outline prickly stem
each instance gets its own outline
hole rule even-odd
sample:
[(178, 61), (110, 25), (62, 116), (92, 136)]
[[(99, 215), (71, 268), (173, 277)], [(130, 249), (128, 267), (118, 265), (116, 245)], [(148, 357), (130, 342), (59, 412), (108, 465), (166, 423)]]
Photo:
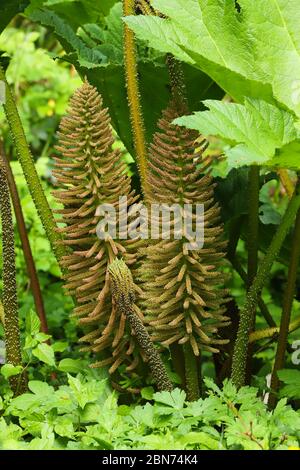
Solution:
[(137, 315), (134, 310), (135, 292), (134, 285), (131, 273), (129, 269), (126, 265), (123, 260), (116, 259), (110, 264), (109, 269), (111, 284), (112, 295), (117, 307), (126, 317), (131, 327), (132, 331), (136, 337), (140, 347), (144, 352), (148, 360), (150, 369), (153, 377), (159, 390), (164, 390), (171, 391), (173, 386), (169, 378), (164, 365), (157, 350), (155, 348), (145, 327), (140, 319)]
[(25, 134), (12, 92), (6, 80), (4, 72), (0, 64), (0, 80), (4, 81), (6, 88), (6, 97), (5, 104), (3, 105), (13, 140), (16, 147), (18, 157), (28, 186), (30, 193), (35, 205), (40, 218), (57, 260), (60, 260), (66, 253), (65, 247), (58, 242), (62, 239), (56, 230), (56, 224), (51, 210), (46, 198), (38, 175), (35, 167), (33, 158), (28, 145)]
[[(6, 350), (6, 362), (15, 366), (21, 365), (22, 361), (18, 313), (17, 288), (16, 279), (15, 254), (14, 237), (14, 232), (8, 185), (7, 184), (5, 168), (2, 160), (0, 157), (0, 216), (2, 228), (3, 274), (3, 301), (5, 342)], [(26, 391), (26, 378), (22, 374), (10, 377), (10, 384), (15, 396)]]
[[(129, 106), (135, 150), (137, 162), (141, 180), (141, 184), (144, 195), (146, 195), (148, 187), (147, 176), (147, 152), (144, 126), (144, 122), (141, 105), (140, 98), (138, 78), (137, 59), (135, 40), (134, 34), (125, 23), (124, 28), (124, 58), (126, 81), (128, 102)], [(135, 14), (135, 0), (123, 0), (123, 12), (124, 16), (133, 15)]]
[(264, 258), (261, 263), (256, 276), (247, 294), (244, 306), (241, 311), (238, 333), (234, 349), (232, 368), (232, 381), (238, 388), (244, 385), (245, 381), (246, 366), (249, 338), (253, 320), (252, 313), (255, 309), (262, 289), (270, 277), (270, 271), (275, 260), (278, 255), (283, 242), (287, 234), (293, 223), (300, 205), (300, 196), (299, 192), (300, 186), (298, 182), (294, 195), (290, 201), (288, 207), (276, 232), (268, 249)]

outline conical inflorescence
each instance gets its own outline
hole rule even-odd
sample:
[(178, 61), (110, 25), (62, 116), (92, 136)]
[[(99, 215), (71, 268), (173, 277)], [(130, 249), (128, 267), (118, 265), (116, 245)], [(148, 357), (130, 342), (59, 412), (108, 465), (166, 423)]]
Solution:
[[(170, 217), (172, 222), (170, 239), (157, 239), (144, 250), (145, 260), (142, 268), (141, 277), (145, 294), (144, 307), (152, 333), (152, 339), (166, 346), (176, 343), (190, 345), (195, 356), (199, 355), (201, 349), (217, 353), (218, 344), (222, 344), (224, 340), (218, 339), (217, 332), (219, 328), (228, 324), (228, 319), (225, 315), (227, 296), (224, 286), (224, 275), (220, 269), (226, 245), (222, 238), (223, 230), (220, 220), (220, 211), (218, 205), (214, 200), (214, 184), (210, 175), (205, 170), (206, 163), (202, 161), (202, 151), (197, 152), (197, 134), (193, 131), (171, 124), (173, 120), (184, 112), (180, 105), (173, 100), (165, 111), (158, 124), (159, 130), (154, 136), (153, 142), (149, 148), (148, 181), (150, 189), (147, 195), (148, 206), (155, 204), (178, 205), (181, 209), (181, 221), (185, 216), (184, 204), (190, 204), (194, 212), (196, 204), (203, 204), (204, 212), (204, 244), (202, 248), (190, 249), (192, 245), (187, 245), (191, 240), (189, 233), (183, 232), (183, 238), (178, 237), (178, 216)], [(160, 214), (157, 218), (157, 228), (162, 229), (162, 217)], [(155, 221), (155, 215), (151, 219)]]
[[(116, 309), (112, 301), (109, 286), (108, 266), (116, 257), (121, 256), (128, 266), (133, 266), (136, 261), (136, 240), (126, 239), (126, 231), (130, 222), (127, 221), (127, 207), (134, 203), (136, 198), (131, 188), (130, 178), (126, 173), (126, 167), (120, 150), (113, 148), (114, 140), (110, 124), (110, 118), (107, 109), (103, 107), (102, 98), (94, 87), (86, 81), (75, 93), (71, 99), (67, 116), (62, 119), (59, 131), (59, 144), (56, 148), (60, 154), (55, 160), (54, 176), (61, 189), (54, 191), (57, 200), (64, 206), (58, 212), (64, 225), (60, 230), (64, 237), (63, 243), (69, 248), (69, 254), (62, 258), (62, 267), (65, 273), (65, 288), (76, 300), (74, 315), (79, 318), (79, 323), (88, 327), (90, 331), (80, 340), (90, 344), (85, 348), (101, 354), (101, 359), (93, 367), (109, 365), (111, 374), (124, 362), (128, 370), (132, 370), (138, 363), (139, 353), (124, 314)], [(122, 235), (99, 237), (98, 225), (106, 212), (105, 204), (116, 209), (116, 215), (112, 214), (110, 222), (114, 224), (121, 223), (116, 228), (122, 227)], [(120, 206), (120, 197), (127, 198)]]

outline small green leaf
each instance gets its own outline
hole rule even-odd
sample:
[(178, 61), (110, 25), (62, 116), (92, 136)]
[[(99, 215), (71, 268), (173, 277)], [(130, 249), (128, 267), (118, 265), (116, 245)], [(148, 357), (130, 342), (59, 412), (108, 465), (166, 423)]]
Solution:
[(1, 368), (1, 373), (6, 379), (12, 376), (13, 376), (17, 375), (21, 373), (23, 369), (23, 367), (19, 365), (17, 366), (12, 365), (14, 364), (6, 363), (8, 364), (4, 364)]
[(162, 391), (164, 392), (158, 392), (153, 395), (153, 398), (156, 402), (164, 404), (176, 409), (182, 409), (186, 398), (186, 395), (184, 391), (177, 388), (170, 392)]
[(191, 446), (194, 444), (198, 444), (201, 450), (202, 449), (215, 450), (219, 450), (223, 448), (221, 442), (215, 439), (208, 434), (204, 432), (189, 432), (184, 436), (180, 439), (182, 443)]
[(29, 381), (28, 386), (29, 390), (33, 392), (34, 394), (38, 395), (45, 396), (53, 392), (54, 389), (45, 382), (40, 381), (36, 380), (31, 380), (33, 381)]
[(282, 369), (277, 372), (279, 379), (285, 384), (282, 388), (279, 394), (283, 397), (288, 397), (292, 399), (296, 399), (300, 398), (300, 371), (293, 369)]
[(39, 333), (40, 329), (40, 321), (36, 313), (31, 309), (29, 313), (30, 314), (27, 314), (25, 323), (26, 329), (26, 333), (31, 335), (33, 336), (38, 333)]
[(68, 342), (66, 341), (57, 341), (52, 344), (52, 348), (54, 352), (64, 352), (68, 347)]
[(271, 162), (274, 167), (283, 168), (289, 168), (297, 171), (300, 167), (300, 140), (295, 140), (287, 144), (280, 149), (276, 150), (275, 155)]
[(74, 433), (74, 428), (71, 416), (58, 416), (55, 421), (54, 431), (60, 436), (65, 437), (72, 437)]
[(45, 343), (40, 343), (37, 347), (33, 349), (32, 354), (41, 361), (51, 366), (55, 366), (54, 352), (52, 348), (52, 347)]
[(29, 413), (29, 409), (39, 406), (39, 397), (36, 396), (31, 393), (25, 393), (13, 399), (7, 411), (10, 411), (15, 409), (25, 411)]
[(25, 341), (24, 348), (25, 350), (34, 348), (38, 343), (37, 339), (29, 334), (25, 337)]
[(100, 422), (102, 414), (102, 408), (99, 404), (91, 403), (87, 403), (86, 405), (80, 414), (80, 422), (83, 423), (95, 423)]
[(146, 387), (142, 388), (141, 393), (142, 398), (144, 398), (146, 400), (152, 400), (153, 398), (154, 391), (153, 387), (149, 386), (150, 387)]
[(82, 371), (83, 364), (81, 360), (77, 359), (77, 360), (69, 358), (64, 358), (66, 359), (63, 359), (59, 362), (58, 369), (63, 372), (71, 373), (75, 373), (76, 374)]
[(42, 332), (40, 332), (36, 334), (35, 337), (39, 343), (41, 343), (45, 341), (46, 341), (51, 338), (51, 335), (46, 334)]

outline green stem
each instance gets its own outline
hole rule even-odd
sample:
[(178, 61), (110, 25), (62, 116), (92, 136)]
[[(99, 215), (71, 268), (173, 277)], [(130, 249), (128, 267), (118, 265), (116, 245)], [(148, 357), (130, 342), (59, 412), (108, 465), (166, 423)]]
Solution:
[(135, 290), (136, 290), (131, 273), (124, 261), (116, 258), (109, 266), (109, 271), (111, 283), (111, 290), (113, 299), (120, 312), (125, 316), (129, 323), (132, 331), (140, 348), (144, 353), (147, 359), (153, 378), (156, 383), (158, 390), (173, 391), (173, 386), (169, 377), (164, 364), (160, 356), (151, 339), (149, 334), (142, 321), (134, 310)]
[(4, 105), (3, 105), (10, 129), (11, 134), (15, 144), (19, 160), (29, 189), (31, 195), (42, 223), (55, 255), (58, 261), (66, 254), (65, 247), (60, 243), (61, 237), (56, 230), (56, 224), (53, 215), (46, 198), (38, 175), (35, 167), (33, 158), (28, 145), (22, 124), (12, 92), (6, 80), (5, 74), (0, 64), (0, 80), (4, 81), (6, 86), (6, 100)]
[[(141, 180), (141, 185), (145, 196), (148, 188), (147, 177), (147, 149), (144, 126), (144, 122), (140, 100), (136, 47), (134, 34), (125, 23), (124, 28), (124, 60), (128, 101), (130, 113), (136, 157)], [(124, 16), (135, 15), (135, 0), (123, 0), (123, 12)]]
[(7, 181), (9, 188), (11, 197), (13, 204), (19, 233), (28, 274), (30, 281), (30, 285), (34, 299), (35, 307), (41, 323), (41, 331), (48, 334), (48, 327), (39, 281), (36, 270), (29, 241), (24, 218), (19, 196), (14, 177), (10, 164), (6, 156), (2, 145), (0, 143), (0, 159), (2, 155), (6, 171)]
[(257, 272), (258, 260), (258, 237), (259, 215), (259, 166), (253, 166), (249, 168), (248, 183), (248, 193), (249, 197), (248, 214), (248, 233), (247, 238), (248, 260), (248, 268), (247, 272), (248, 278), (248, 289), (249, 289), (255, 277)]
[[(18, 311), (17, 289), (16, 278), (15, 256), (14, 235), (14, 231), (10, 201), (9, 192), (4, 164), (0, 159), (0, 216), (2, 227), (2, 248), (3, 268), (2, 272), (3, 280), (3, 298), (4, 320), (5, 343), (6, 349), (6, 362), (15, 366), (22, 366), (22, 361), (20, 337)], [(26, 388), (26, 380), (23, 374), (10, 377), (10, 384), (14, 395), (24, 392)]]
[(168, 68), (170, 79), (171, 88), (172, 96), (182, 113), (188, 113), (188, 106), (187, 93), (184, 76), (183, 70), (181, 65), (179, 61), (171, 54), (166, 54), (166, 63)]
[[(247, 291), (248, 291), (254, 280), (257, 273), (258, 261), (258, 239), (259, 217), (259, 177), (260, 175), (258, 166), (251, 166), (248, 171), (248, 219), (247, 242), (248, 257), (247, 276)], [(248, 352), (246, 374), (246, 383), (251, 384), (252, 368), (252, 359), (254, 351), (252, 345), (248, 345)], [(256, 317), (256, 305), (252, 313), (252, 322), (251, 331), (255, 331)]]
[(227, 256), (229, 260), (231, 260), (235, 258), (236, 251), (239, 239), (240, 238), (241, 228), (243, 224), (244, 220), (244, 216), (240, 216), (235, 218), (230, 221), (229, 228), (229, 241), (227, 247)]
[(173, 343), (170, 347), (170, 351), (172, 363), (175, 372), (179, 377), (181, 381), (181, 384), (182, 388), (185, 388), (185, 373), (184, 360), (183, 347), (177, 343)]
[[(250, 334), (249, 341), (251, 343), (261, 340), (266, 339), (278, 339), (278, 336), (280, 329), (279, 327), (273, 327), (275, 328), (260, 329), (255, 331)], [(300, 317), (294, 321), (290, 323), (288, 329), (288, 333), (290, 333), (300, 328)]]
[(145, 354), (154, 380), (155, 380), (158, 390), (162, 391), (164, 390), (169, 391), (173, 391), (173, 386), (171, 381), (166, 370), (163, 362), (157, 350), (153, 344), (149, 335), (145, 327), (140, 319), (132, 307), (125, 308), (119, 302), (118, 304), (120, 310), (126, 317), (130, 325), (132, 330), (135, 334), (138, 343), (141, 349)]
[(294, 195), (290, 202), (279, 226), (261, 263), (256, 277), (247, 294), (244, 306), (241, 312), (238, 332), (234, 350), (232, 368), (232, 381), (238, 388), (244, 385), (245, 381), (246, 365), (248, 348), (249, 336), (251, 330), (253, 318), (253, 312), (256, 307), (260, 293), (263, 287), (270, 278), (270, 273), (273, 263), (278, 255), (283, 242), (290, 228), (294, 221), (297, 212), (300, 206), (299, 184), (298, 184)]
[[(277, 325), (269, 311), (267, 306), (264, 301), (261, 297), (261, 295), (259, 295), (258, 301), (258, 305), (263, 316), (267, 324), (271, 327), (276, 327)], [(230, 261), (233, 267), (237, 273), (238, 273), (246, 285), (247, 281), (247, 274), (243, 268), (240, 262), (237, 258), (232, 258), (234, 259), (230, 259)]]
[(198, 370), (198, 363), (197, 358), (194, 354), (190, 343), (183, 344), (185, 367), (185, 371), (186, 387), (187, 397), (188, 401), (197, 401), (200, 397), (199, 379)]
[(144, 15), (155, 15), (155, 12), (151, 5), (149, 4), (147, 0), (136, 0), (136, 6), (135, 10), (137, 11), (139, 9), (142, 13)]
[(275, 406), (277, 401), (276, 395), (279, 385), (278, 371), (284, 367), (286, 349), (290, 323), (291, 313), (295, 292), (297, 275), (300, 257), (300, 210), (298, 210), (294, 231), (288, 275), (287, 284), (285, 291), (283, 302), (283, 307), (279, 332), (279, 335), (275, 359), (271, 380), (271, 387), (272, 392), (269, 397), (269, 406), (272, 410)]

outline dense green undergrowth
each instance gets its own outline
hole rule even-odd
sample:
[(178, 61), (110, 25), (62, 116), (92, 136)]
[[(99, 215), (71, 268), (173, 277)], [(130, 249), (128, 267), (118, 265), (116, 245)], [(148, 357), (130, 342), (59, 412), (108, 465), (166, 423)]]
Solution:
[(20, 369), (9, 364), (2, 365), (0, 376), (0, 449), (36, 449), (105, 450), (118, 449), (195, 449), (208, 450), (243, 449), (247, 450), (290, 449), (300, 447), (300, 411), (293, 410), (290, 403), (300, 399), (300, 373), (296, 370), (281, 370), (281, 379), (285, 384), (281, 391), (281, 398), (274, 411), (269, 411), (265, 402), (267, 389), (246, 386), (238, 390), (226, 379), (222, 387), (218, 387), (211, 378), (206, 377), (203, 398), (193, 402), (187, 402), (185, 392), (178, 388), (171, 392), (155, 393), (151, 384), (141, 389), (138, 395), (133, 387), (134, 382), (127, 384), (128, 388), (119, 393), (111, 387), (106, 369), (89, 369), (87, 359), (81, 352), (80, 357), (67, 341), (53, 341), (51, 346), (47, 342), (51, 337), (40, 332), (40, 322), (32, 310), (27, 316), (25, 328), (23, 354), (24, 368), (29, 378), (29, 392), (14, 398), (8, 384), (9, 377), (19, 373)]
[(4, 412), (0, 420), (0, 449), (58, 449), (89, 450), (160, 449), (182, 449), (223, 450), (227, 449), (262, 450), (275, 449), (286, 450), (300, 446), (300, 414), (287, 405), (285, 398), (279, 401), (275, 410), (269, 413), (266, 406), (257, 395), (257, 389), (250, 387), (244, 387), (238, 391), (228, 380), (221, 391), (211, 380), (206, 379), (207, 397), (194, 402), (186, 402), (185, 392), (179, 389), (169, 392), (154, 393), (150, 387), (142, 390), (142, 396), (147, 399), (147, 403), (142, 399), (140, 405), (118, 405), (118, 394), (110, 390), (105, 379), (101, 380), (89, 376), (68, 374), (67, 383), (56, 388), (44, 382), (32, 380), (28, 383), (30, 392), (13, 399), (7, 397), (1, 405)]

